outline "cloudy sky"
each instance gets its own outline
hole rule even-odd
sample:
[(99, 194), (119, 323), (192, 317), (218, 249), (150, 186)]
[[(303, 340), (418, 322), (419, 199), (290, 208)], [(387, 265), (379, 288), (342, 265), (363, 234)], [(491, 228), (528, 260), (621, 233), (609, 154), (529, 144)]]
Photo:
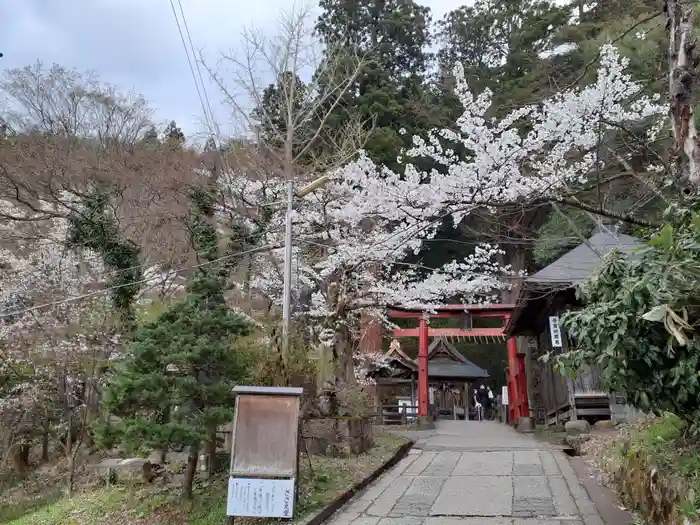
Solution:
[[(188, 135), (205, 131), (200, 104), (169, 0), (18, 0), (0, 2), (0, 51), (5, 55), (0, 61), (2, 69), (21, 67), (40, 60), (48, 64), (55, 63), (84, 70), (94, 70), (105, 80), (125, 90), (133, 89), (144, 94), (156, 111), (158, 120), (176, 120)], [(294, 0), (181, 0), (195, 48), (202, 49), (207, 62), (215, 63), (222, 52), (239, 46), (241, 29), (253, 25), (263, 30), (273, 31), (279, 12)], [(461, 0), (422, 0), (432, 9), (434, 20), (465, 1)], [(230, 119), (220, 102), (221, 98), (216, 87), (208, 83), (206, 87), (218, 119), (224, 127)]]

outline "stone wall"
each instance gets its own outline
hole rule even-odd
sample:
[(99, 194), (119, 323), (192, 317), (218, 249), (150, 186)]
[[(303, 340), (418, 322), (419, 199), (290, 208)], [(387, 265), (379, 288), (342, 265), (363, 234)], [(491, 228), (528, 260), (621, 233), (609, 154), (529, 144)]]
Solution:
[(302, 421), (302, 434), (306, 451), (310, 454), (326, 455), (330, 456), (353, 455), (364, 453), (373, 446), (373, 426), (370, 418), (315, 418)]

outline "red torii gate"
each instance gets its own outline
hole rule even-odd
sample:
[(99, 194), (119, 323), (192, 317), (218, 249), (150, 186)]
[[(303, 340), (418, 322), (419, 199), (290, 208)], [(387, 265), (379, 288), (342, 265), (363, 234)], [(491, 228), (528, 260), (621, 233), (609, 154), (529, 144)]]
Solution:
[[(427, 314), (421, 311), (395, 307), (388, 310), (388, 317), (396, 319), (419, 319), (418, 328), (394, 328), (394, 337), (419, 337), (418, 367), (418, 415), (421, 419), (427, 418), (429, 409), (428, 380), (428, 358), (429, 338), (442, 336), (465, 337), (505, 337), (503, 329), (508, 323), (515, 305), (509, 304), (464, 305), (454, 304), (440, 306), (435, 313)], [(509, 423), (516, 424), (520, 417), (529, 417), (529, 412), (524, 357), (518, 354), (516, 339), (512, 337), (507, 340), (508, 366), (506, 372), (506, 380), (508, 395)], [(431, 318), (451, 318), (464, 319), (467, 325), (462, 328), (430, 328), (427, 321)], [(472, 328), (470, 319), (475, 317), (486, 318), (502, 318), (504, 322), (501, 328)]]

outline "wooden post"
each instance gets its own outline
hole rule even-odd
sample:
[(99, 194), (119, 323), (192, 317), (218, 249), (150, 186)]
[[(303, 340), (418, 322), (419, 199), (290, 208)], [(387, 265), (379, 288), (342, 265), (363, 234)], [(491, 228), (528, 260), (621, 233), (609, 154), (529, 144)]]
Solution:
[(517, 355), (517, 344), (514, 337), (510, 339), (516, 347), (516, 357), (518, 364), (518, 371), (519, 369), (517, 389), (519, 389), (520, 409), (520, 417), (529, 417), (530, 415), (529, 401), (526, 369), (524, 356), (520, 355)]
[(415, 378), (412, 374), (411, 377), (411, 381), (410, 385), (411, 391), (411, 405), (415, 407), (417, 403), (415, 402), (417, 401), (416, 396), (416, 383)]
[(429, 395), (428, 390), (428, 363), (429, 331), (427, 318), (424, 315), (419, 322), (419, 341), (418, 364), (418, 399), (419, 397), (418, 417), (428, 418)]
[(521, 415), (520, 410), (521, 402), (518, 384), (519, 366), (517, 352), (517, 344), (514, 338), (510, 337), (507, 342), (508, 375), (509, 393), (509, 400), (511, 420), (512, 423), (516, 423), (518, 419)]

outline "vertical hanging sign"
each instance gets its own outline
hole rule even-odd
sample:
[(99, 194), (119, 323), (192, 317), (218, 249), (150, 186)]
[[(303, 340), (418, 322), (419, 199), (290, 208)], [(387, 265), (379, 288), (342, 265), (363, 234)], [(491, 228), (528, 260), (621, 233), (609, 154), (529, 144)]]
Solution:
[(550, 316), (549, 319), (551, 342), (553, 348), (562, 348), (562, 335), (561, 330), (559, 324), (559, 316)]
[(301, 388), (240, 386), (233, 389), (236, 395), (232, 442), (230, 475), (228, 484), (227, 515), (246, 517), (271, 517), (292, 519), (297, 491), (298, 473), (298, 428)]

